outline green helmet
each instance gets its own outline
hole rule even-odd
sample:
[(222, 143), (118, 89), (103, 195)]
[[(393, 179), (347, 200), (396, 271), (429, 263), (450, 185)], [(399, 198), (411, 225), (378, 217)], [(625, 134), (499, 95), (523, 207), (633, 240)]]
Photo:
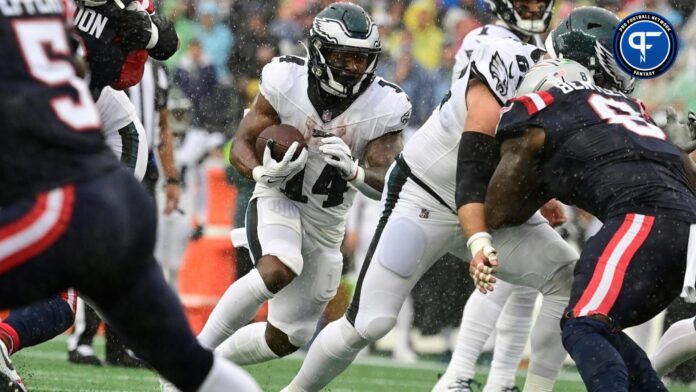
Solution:
[[(337, 2), (328, 6), (316, 15), (310, 32), (309, 47), (309, 70), (319, 81), (322, 88), (332, 94), (342, 97), (355, 97), (363, 92), (373, 81), (378, 57), (381, 51), (378, 28), (367, 13), (359, 6), (351, 3)], [(341, 61), (347, 57), (358, 58), (365, 68), (358, 70), (348, 70)]]
[(623, 72), (617, 65), (611, 51), (613, 31), (620, 21), (618, 17), (611, 12), (597, 7), (582, 7), (575, 9), (551, 31), (546, 40), (546, 48), (551, 58), (566, 58), (576, 61), (590, 70), (596, 85), (629, 94), (633, 91), (635, 82), (633, 77)]

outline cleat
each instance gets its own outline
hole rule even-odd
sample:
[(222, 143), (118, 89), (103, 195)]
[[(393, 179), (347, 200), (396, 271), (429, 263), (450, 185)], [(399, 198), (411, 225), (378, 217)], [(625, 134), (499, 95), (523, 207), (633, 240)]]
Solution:
[(102, 366), (101, 360), (95, 355), (94, 351), (91, 346), (85, 345), (80, 345), (74, 350), (68, 351), (68, 361), (75, 364), (84, 365)]
[(22, 380), (15, 369), (10, 358), (9, 351), (3, 342), (0, 341), (0, 366), (0, 392), (28, 392)]

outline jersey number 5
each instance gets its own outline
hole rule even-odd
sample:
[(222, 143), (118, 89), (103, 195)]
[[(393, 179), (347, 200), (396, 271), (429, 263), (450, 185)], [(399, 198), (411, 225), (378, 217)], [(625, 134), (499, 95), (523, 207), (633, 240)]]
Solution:
[[(343, 195), (348, 188), (347, 181), (342, 178), (338, 170), (334, 166), (326, 165), (320, 174), (312, 188), (312, 194), (327, 195), (327, 199), (322, 203), (322, 207), (329, 208), (343, 204)], [(306, 203), (308, 199), (302, 192), (305, 171), (304, 169), (287, 181), (285, 189), (282, 190), (288, 198), (295, 201)]]
[(77, 131), (97, 128), (100, 124), (99, 115), (84, 81), (78, 78), (71, 63), (65, 59), (56, 56), (66, 57), (70, 56), (70, 49), (62, 22), (57, 19), (42, 19), (38, 20), (16, 20), (11, 23), (29, 73), (34, 79), (51, 87), (58, 87), (62, 86), (71, 87), (78, 92), (78, 99), (75, 100), (67, 94), (54, 98), (50, 102), (51, 108), (59, 119), (64, 123)]
[(637, 111), (626, 102), (619, 101), (596, 94), (593, 94), (588, 100), (588, 102), (601, 119), (606, 120), (608, 124), (619, 124), (623, 126), (628, 130), (641, 136), (657, 138), (662, 140), (666, 140), (666, 136), (660, 128), (652, 124), (645, 119), (642, 114)]

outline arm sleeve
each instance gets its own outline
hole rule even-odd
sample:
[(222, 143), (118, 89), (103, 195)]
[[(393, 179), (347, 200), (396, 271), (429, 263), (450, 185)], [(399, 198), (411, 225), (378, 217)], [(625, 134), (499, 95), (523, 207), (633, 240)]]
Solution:
[(456, 176), (456, 181), (455, 200), (457, 209), (463, 205), (470, 203), (482, 203), (485, 201), (487, 186), (495, 170), (500, 159), (499, 145), (493, 137), (483, 133), (477, 132), (463, 132), (459, 146)]

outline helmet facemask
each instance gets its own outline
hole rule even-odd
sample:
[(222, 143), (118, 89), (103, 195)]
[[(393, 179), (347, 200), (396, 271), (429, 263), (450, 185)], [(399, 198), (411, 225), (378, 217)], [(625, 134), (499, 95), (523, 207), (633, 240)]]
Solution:
[(546, 0), (546, 5), (537, 11), (532, 11), (527, 9), (526, 0), (487, 0), (492, 10), (500, 20), (501, 20), (509, 27), (523, 34), (528, 35), (543, 33), (548, 29), (553, 13), (553, 9), (555, 0)]
[(312, 39), (310, 43), (310, 58), (315, 61), (310, 62), (311, 71), (318, 79), (325, 90), (340, 97), (353, 97), (359, 95), (371, 82), (374, 78), (374, 74), (380, 49), (367, 50), (363, 48), (355, 48), (324, 43), (318, 39)]

